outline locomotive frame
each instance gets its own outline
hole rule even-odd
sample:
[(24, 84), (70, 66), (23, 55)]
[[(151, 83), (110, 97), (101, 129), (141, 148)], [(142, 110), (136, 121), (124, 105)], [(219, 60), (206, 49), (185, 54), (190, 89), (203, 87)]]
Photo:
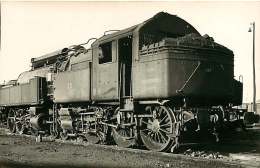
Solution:
[[(227, 125), (233, 122), (230, 117), (231, 112), (238, 116), (244, 115), (233, 110), (232, 106), (242, 104), (242, 83), (234, 79), (234, 67), (233, 52), (220, 44), (215, 43), (213, 39), (207, 36), (201, 36), (194, 27), (177, 16), (161, 12), (150, 19), (142, 23), (109, 35), (105, 35), (93, 42), (90, 49), (86, 49), (81, 45), (71, 46), (31, 60), (32, 64), (32, 70), (22, 73), (15, 84), (0, 86), (0, 108), (3, 118), (11, 132), (26, 133), (37, 135), (51, 135), (55, 138), (61, 138), (65, 140), (69, 138), (81, 138), (92, 143), (110, 143), (115, 142), (118, 146), (129, 147), (136, 145), (143, 145), (148, 149), (156, 151), (174, 151), (184, 141), (186, 133), (209, 133), (214, 135), (217, 142), (219, 138), (219, 132)], [(22, 103), (29, 91), (23, 91), (23, 86), (31, 80), (41, 81), (35, 91), (30, 96), (38, 98), (36, 102)], [(28, 86), (30, 92), (36, 87)]]

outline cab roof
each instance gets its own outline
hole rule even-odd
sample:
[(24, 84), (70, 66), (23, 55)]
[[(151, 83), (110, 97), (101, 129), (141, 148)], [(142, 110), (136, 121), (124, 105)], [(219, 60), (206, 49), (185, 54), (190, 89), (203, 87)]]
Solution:
[(111, 34), (105, 35), (96, 40), (92, 45), (96, 45), (105, 42), (109, 40), (115, 39), (132, 34), (136, 31), (140, 33), (145, 31), (149, 31), (148, 32), (153, 30), (164, 31), (168, 32), (172, 34), (176, 34), (177, 37), (183, 36), (187, 34), (194, 33), (200, 35), (200, 33), (190, 24), (176, 15), (172, 15), (168, 13), (164, 12), (159, 12), (151, 18), (139, 24), (130, 27)]

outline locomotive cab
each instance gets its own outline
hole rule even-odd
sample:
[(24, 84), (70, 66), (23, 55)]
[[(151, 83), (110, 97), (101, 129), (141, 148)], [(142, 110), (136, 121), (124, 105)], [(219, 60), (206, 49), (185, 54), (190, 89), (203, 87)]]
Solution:
[[(93, 96), (93, 100), (100, 101), (104, 101), (113, 100), (117, 101), (121, 97), (130, 96), (132, 95), (131, 91), (132, 71), (132, 36), (130, 31), (129, 33), (121, 35), (121, 34), (117, 35), (111, 34), (115, 37), (102, 37), (106, 40), (98, 40), (92, 45), (93, 49)], [(110, 34), (106, 36), (111, 36)]]
[[(220, 44), (215, 43), (213, 39), (208, 36), (201, 36), (197, 30), (191, 25), (182, 19), (176, 16), (161, 12), (145, 22), (121, 31), (101, 37), (92, 44), (93, 52), (93, 76), (92, 87), (93, 85), (92, 96), (93, 100), (100, 101), (117, 100), (125, 96), (129, 96), (136, 100), (173, 100), (174, 102), (182, 102), (183, 97), (190, 106), (203, 106), (226, 105), (230, 103), (237, 104), (237, 101), (232, 101), (234, 96), (234, 87), (236, 83), (233, 79), (234, 75), (233, 68), (233, 52)], [(179, 106), (184, 105), (180, 103)]]

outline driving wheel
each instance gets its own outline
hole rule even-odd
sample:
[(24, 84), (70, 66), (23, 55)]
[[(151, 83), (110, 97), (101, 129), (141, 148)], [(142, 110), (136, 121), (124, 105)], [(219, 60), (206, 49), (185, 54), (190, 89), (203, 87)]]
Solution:
[(147, 117), (142, 117), (140, 120), (140, 136), (143, 142), (147, 149), (155, 151), (168, 151), (174, 144), (175, 140), (174, 135), (174, 131), (176, 120), (174, 113), (167, 107), (158, 105), (150, 105), (145, 108), (145, 114), (147, 114)]

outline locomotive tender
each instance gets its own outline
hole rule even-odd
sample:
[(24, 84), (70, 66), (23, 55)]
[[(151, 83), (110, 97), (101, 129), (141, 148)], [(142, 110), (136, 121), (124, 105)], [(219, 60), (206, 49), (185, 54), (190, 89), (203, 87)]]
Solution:
[(232, 51), (222, 45), (215, 43), (211, 37), (203, 36), (191, 25), (179, 17), (161, 12), (144, 22), (117, 32), (103, 36), (92, 43), (91, 48), (86, 49), (81, 45), (71, 46), (31, 60), (32, 69), (21, 74), (15, 82), (0, 86), (0, 110), (3, 118), (11, 132), (51, 135), (56, 138), (66, 139), (71, 138), (81, 138), (92, 143), (109, 143), (112, 139), (118, 146), (129, 147), (142, 144), (148, 149), (156, 151), (175, 150), (182, 141), (183, 135), (187, 133), (208, 132), (218, 136), (218, 131), (224, 126), (225, 122), (230, 122), (230, 115), (233, 106), (242, 104), (242, 83), (234, 79), (234, 56)]

